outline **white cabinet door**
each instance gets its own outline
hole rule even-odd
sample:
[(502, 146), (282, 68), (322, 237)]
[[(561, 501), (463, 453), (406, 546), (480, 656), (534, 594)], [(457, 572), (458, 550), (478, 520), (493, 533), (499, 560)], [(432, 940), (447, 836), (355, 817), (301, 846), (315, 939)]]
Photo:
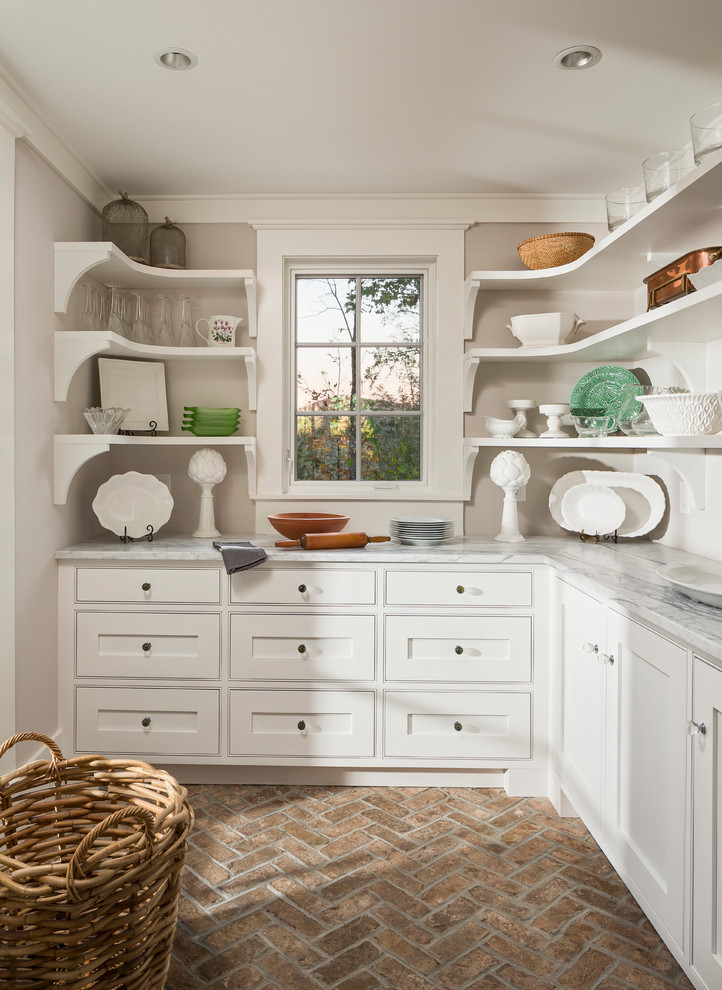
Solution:
[(624, 876), (643, 897), (658, 929), (664, 929), (669, 945), (673, 941), (682, 954), (684, 939), (688, 783), (687, 702), (687, 651), (630, 618), (611, 611), (607, 615), (607, 653), (614, 656), (614, 664), (607, 667), (608, 710), (604, 837)]
[(695, 657), (693, 679), (693, 723), (689, 724), (693, 734), (693, 844), (694, 848), (692, 966), (709, 990), (718, 990), (722, 985), (722, 670)]
[(604, 658), (604, 607), (588, 595), (560, 582), (559, 589), (559, 603), (557, 649), (558, 706), (557, 723), (557, 768), (563, 788), (574, 806), (590, 828), (598, 830), (601, 824), (601, 813), (603, 785), (607, 664), (600, 661)]

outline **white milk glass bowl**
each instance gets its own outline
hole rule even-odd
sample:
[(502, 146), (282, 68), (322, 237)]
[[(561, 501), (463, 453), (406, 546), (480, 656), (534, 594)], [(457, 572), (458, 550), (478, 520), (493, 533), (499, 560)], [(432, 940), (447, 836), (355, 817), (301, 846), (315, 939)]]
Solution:
[(722, 403), (719, 392), (708, 393), (682, 393), (655, 395), (638, 395), (638, 401), (644, 405), (656, 430), (663, 436), (696, 436), (717, 434), (722, 428)]

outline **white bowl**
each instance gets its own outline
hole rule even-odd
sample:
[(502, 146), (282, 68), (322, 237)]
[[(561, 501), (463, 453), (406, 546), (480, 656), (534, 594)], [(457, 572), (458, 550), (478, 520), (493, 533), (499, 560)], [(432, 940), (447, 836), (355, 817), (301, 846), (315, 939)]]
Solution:
[(654, 427), (662, 436), (696, 436), (717, 434), (722, 428), (722, 403), (719, 392), (708, 393), (679, 393), (656, 395), (638, 395), (638, 401), (644, 404)]
[(515, 436), (523, 426), (522, 417), (517, 415), (514, 419), (508, 420), (487, 416), (484, 417), (486, 429), (490, 436), (495, 437), (504, 437), (511, 438)]
[(555, 313), (525, 314), (512, 317), (506, 328), (525, 346), (551, 346), (563, 344), (569, 339), (584, 322), (576, 313)]

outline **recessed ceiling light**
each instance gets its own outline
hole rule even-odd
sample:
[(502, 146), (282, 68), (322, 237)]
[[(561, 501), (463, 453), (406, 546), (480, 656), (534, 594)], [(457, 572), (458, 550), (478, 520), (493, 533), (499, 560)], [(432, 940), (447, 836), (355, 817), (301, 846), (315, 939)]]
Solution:
[(166, 68), (174, 70), (182, 70), (192, 68), (197, 64), (198, 60), (197, 56), (192, 52), (182, 48), (174, 47), (161, 50), (155, 54), (155, 61), (160, 65)]
[(598, 63), (603, 55), (597, 47), (587, 45), (568, 48), (558, 53), (554, 58), (554, 64), (563, 69), (581, 69), (588, 68)]

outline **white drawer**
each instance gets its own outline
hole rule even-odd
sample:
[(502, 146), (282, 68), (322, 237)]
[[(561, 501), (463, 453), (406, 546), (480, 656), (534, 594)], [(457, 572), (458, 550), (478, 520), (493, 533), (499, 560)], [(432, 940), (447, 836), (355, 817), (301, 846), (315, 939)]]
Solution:
[(346, 604), (353, 605), (372, 605), (376, 602), (375, 572), (353, 569), (340, 571), (313, 567), (281, 568), (260, 567), (231, 575), (231, 603), (236, 604), (267, 604), (322, 605)]
[(530, 681), (532, 673), (532, 618), (527, 616), (471, 616), (465, 615), (443, 616), (399, 616), (386, 617), (385, 656), (385, 675), (387, 680), (449, 681), (478, 682), (501, 681)]
[(386, 578), (386, 603), (390, 605), (416, 605), (468, 607), (532, 606), (532, 576), (530, 572), (507, 571), (417, 571), (388, 571)]
[(151, 567), (113, 568), (78, 567), (76, 571), (76, 601), (81, 602), (160, 603), (216, 604), (220, 602), (220, 570), (216, 568), (155, 568)]
[(76, 691), (76, 751), (82, 752), (155, 756), (219, 755), (219, 690), (210, 689), (123, 688), (80, 687)]
[(149, 611), (116, 613), (96, 612), (78, 612), (76, 616), (76, 672), (78, 676), (100, 676), (138, 678), (217, 678), (220, 674), (220, 613), (161, 613)]
[(247, 679), (322, 680), (328, 679), (371, 680), (375, 677), (375, 618), (371, 615), (284, 614), (235, 614), (231, 616), (230, 659), (230, 677)]
[(390, 692), (385, 693), (384, 722), (385, 756), (433, 759), (462, 759), (493, 760), (526, 759), (531, 757), (531, 695), (527, 693), (495, 692)]
[(282, 756), (306, 759), (334, 757), (370, 757), (374, 756), (375, 698), (373, 691), (251, 691), (232, 689), (230, 693), (230, 755)]

